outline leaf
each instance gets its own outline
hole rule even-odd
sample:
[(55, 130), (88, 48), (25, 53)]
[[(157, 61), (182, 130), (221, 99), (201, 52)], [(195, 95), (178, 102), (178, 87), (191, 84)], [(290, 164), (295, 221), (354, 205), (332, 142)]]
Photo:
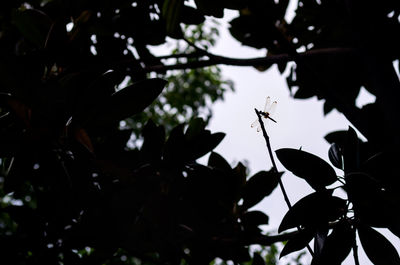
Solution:
[(307, 227), (310, 226), (323, 225), (330, 221), (334, 221), (340, 218), (346, 211), (346, 201), (340, 198), (331, 195), (332, 191), (327, 191), (319, 192), (315, 192), (303, 198), (296, 203), (285, 215), (279, 227), (278, 232), (281, 232), (285, 230), (299, 226), (303, 226)]
[(295, 175), (306, 180), (308, 184), (316, 190), (320, 190), (324, 189), (324, 187), (334, 183), (337, 179), (336, 173), (332, 167), (326, 162), (320, 158), (312, 154), (308, 153), (304, 151), (294, 149), (284, 148), (276, 151), (277, 156), (280, 161), (284, 166), (284, 167), (290, 171)]
[(252, 265), (266, 265), (265, 261), (261, 256), (259, 253), (255, 252), (254, 253), (252, 263)]
[(313, 239), (313, 234), (311, 231), (307, 230), (301, 230), (301, 231), (288, 241), (285, 245), (280, 254), (280, 258), (286, 255), (291, 253), (302, 249), (306, 247), (309, 242)]
[(247, 212), (240, 218), (243, 225), (245, 228), (259, 227), (257, 226), (262, 225), (268, 224), (269, 220), (269, 218), (267, 215), (260, 211), (248, 211), (250, 212)]
[(0, 107), (5, 107), (11, 110), (28, 128), (31, 125), (32, 109), (24, 103), (15, 97), (5, 93), (0, 93)]
[(360, 164), (359, 144), (359, 140), (357, 134), (354, 129), (349, 126), (348, 133), (347, 131), (347, 136), (344, 148), (344, 169), (346, 174), (350, 173), (351, 172), (355, 172), (359, 170)]
[(80, 143), (89, 151), (94, 154), (94, 150), (92, 142), (89, 136), (86, 131), (83, 128), (74, 126), (72, 129), (72, 132), (75, 139)]
[(180, 25), (179, 25), (182, 9), (184, 5), (184, 0), (166, 0), (163, 5), (162, 8), (162, 15), (166, 22), (166, 30), (167, 34), (171, 36), (175, 36), (179, 31), (180, 33)]
[(195, 0), (196, 7), (206, 15), (211, 16), (213, 16), (217, 18), (222, 18), (224, 14), (224, 8), (223, 3), (219, 1), (201, 0)]
[(398, 253), (393, 245), (381, 234), (375, 230), (368, 226), (361, 225), (357, 227), (360, 240), (364, 250), (371, 262), (376, 265), (396, 265), (400, 264), (400, 258)]
[(185, 152), (186, 154), (185, 161), (190, 161), (195, 160), (201, 157), (211, 151), (222, 141), (226, 134), (222, 133), (216, 133), (212, 134), (207, 130), (203, 130), (202, 133), (193, 139), (189, 140), (185, 139), (186, 140), (185, 147)]
[(206, 122), (201, 118), (196, 118), (192, 120), (191, 120), (187, 129), (185, 133), (185, 137), (189, 140), (191, 140), (195, 138), (195, 137), (199, 135), (204, 131), (206, 124)]
[(343, 169), (343, 161), (341, 151), (339, 147), (336, 143), (333, 143), (330, 148), (328, 154), (329, 158), (331, 162), (335, 167), (339, 169)]
[[(241, 190), (244, 186), (246, 183), (246, 175), (247, 177), (246, 171), (247, 169), (240, 161), (234, 169), (233, 167), (233, 173), (235, 176), (237, 180), (238, 189)], [(239, 197), (238, 199), (240, 199)]]
[(183, 161), (184, 153), (184, 134), (183, 132), (184, 124), (181, 124), (173, 128), (165, 144), (165, 146), (163, 152), (163, 159), (167, 161), (175, 163), (179, 163)]
[(346, 175), (346, 187), (345, 185), (349, 200), (353, 203), (354, 207), (355, 215), (365, 224), (377, 227), (390, 227), (400, 222), (400, 217), (397, 210), (400, 200), (397, 196), (390, 193), (382, 189), (382, 185), (375, 179), (364, 173), (352, 173)]
[(272, 169), (269, 171), (261, 171), (257, 173), (248, 180), (244, 188), (243, 193), (243, 208), (248, 209), (258, 203), (264, 198), (271, 194), (273, 190), (278, 186), (279, 180), (283, 174), (283, 172), (275, 173)]
[(324, 114), (325, 116), (334, 109), (334, 106), (329, 103), (327, 102), (329, 101), (325, 101), (324, 104), (323, 108)]
[(141, 111), (149, 105), (156, 99), (163, 89), (167, 81), (157, 78), (140, 81), (119, 91), (114, 93), (108, 100), (103, 103), (103, 105), (95, 110), (95, 114), (87, 122), (87, 126), (105, 126), (112, 124), (129, 117)]
[(342, 264), (343, 260), (348, 256), (352, 248), (353, 244), (355, 240), (355, 233), (350, 224), (346, 220), (342, 220), (334, 227), (332, 232), (326, 240), (321, 252), (320, 256), (313, 259), (311, 265), (338, 265)]
[(181, 21), (186, 24), (193, 25), (197, 25), (202, 23), (205, 21), (205, 17), (196, 9), (192, 7), (184, 5), (183, 7), (183, 11), (181, 13)]
[(314, 238), (314, 257), (319, 257), (324, 246), (328, 235), (329, 229), (327, 223), (326, 225), (319, 227), (317, 227)]
[(156, 126), (152, 120), (149, 120), (143, 129), (142, 134), (144, 139), (143, 144), (141, 148), (141, 152), (145, 155), (143, 156), (147, 158), (154, 161), (160, 159), (161, 157), (162, 150), (164, 146), (165, 140), (165, 131), (163, 127), (161, 126)]
[(231, 166), (229, 164), (222, 156), (215, 152), (212, 152), (210, 155), (208, 162), (208, 166), (213, 168), (217, 168), (222, 170), (228, 172), (232, 170)]
[(24, 10), (16, 10), (13, 14), (13, 22), (18, 29), (26, 39), (27, 39), (38, 47), (41, 48), (44, 48), (48, 33), (52, 24), (51, 19), (43, 12), (36, 9), (26, 9)]
[(346, 141), (347, 135), (347, 131), (341, 130), (343, 131), (336, 131), (328, 134), (324, 137), (327, 142), (331, 144), (335, 143), (339, 145), (340, 148), (344, 147)]

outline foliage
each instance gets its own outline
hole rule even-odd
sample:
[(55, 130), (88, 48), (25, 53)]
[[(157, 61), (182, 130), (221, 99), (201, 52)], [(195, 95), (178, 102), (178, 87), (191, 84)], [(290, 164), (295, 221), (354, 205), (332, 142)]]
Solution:
[[(168, 85), (159, 98), (152, 103), (149, 108), (132, 118), (127, 120), (128, 127), (132, 129), (136, 136), (140, 135), (140, 131), (143, 126), (150, 117), (156, 124), (163, 124), (168, 133), (175, 126), (184, 121), (188, 122), (195, 117), (203, 117), (207, 123), (212, 116), (211, 103), (223, 98), (224, 92), (234, 89), (232, 81), (223, 79), (220, 68), (216, 66), (191, 69), (185, 69), (181, 71), (171, 71), (164, 74), (157, 75), (168, 80)], [(216, 44), (216, 38), (219, 34), (217, 21), (213, 20), (208, 23), (203, 23), (199, 25), (184, 26), (184, 32), (185, 38), (188, 43), (181, 43), (182, 41), (172, 41), (166, 46), (175, 46), (171, 51), (171, 56), (164, 56), (166, 61), (175, 61), (175, 63), (185, 63), (195, 60), (192, 58), (179, 58), (179, 55), (186, 54), (195, 54), (201, 52), (200, 48), (194, 46), (192, 43), (201, 44), (201, 48), (206, 50)]]
[[(0, 193), (0, 243), (2, 264), (101, 264), (175, 263), (208, 264), (219, 258), (226, 262), (262, 264), (274, 259), (274, 249), (269, 250), (273, 257), (250, 254), (249, 247), (255, 244), (269, 246), (286, 240), (281, 256), (304, 248), (314, 238), (312, 264), (340, 264), (352, 250), (356, 262), (356, 233), (369, 259), (375, 264), (400, 264), (400, 259), (394, 245), (373, 228), (387, 228), (400, 238), (398, 155), (400, 126), (397, 120), (400, 83), (393, 66), (393, 60), (399, 60), (398, 41), (400, 7), (397, 1), (366, 2), (354, 1), (300, 0), (293, 21), (284, 20), (289, 1), (227, 0), (222, 1), (194, 0), (194, 7), (181, 0), (122, 1), (9, 0), (0, 2), (0, 156), (1, 160)], [(268, 216), (251, 208), (271, 193), (279, 183), (282, 175), (276, 167), (247, 178), (245, 167), (240, 163), (234, 168), (220, 155), (211, 152), (207, 165), (199, 165), (196, 160), (214, 149), (224, 137), (223, 133), (212, 133), (206, 129), (206, 121), (190, 117), (201, 112), (198, 107), (207, 106), (206, 94), (214, 101), (229, 87), (215, 67), (202, 68), (216, 64), (249, 65), (264, 70), (275, 63), (282, 73), (291, 59), (295, 63), (286, 80), (296, 99), (316, 97), (325, 100), (325, 114), (334, 108), (343, 113), (368, 140), (361, 142), (354, 129), (328, 134), (325, 139), (330, 143), (329, 158), (338, 171), (319, 157), (301, 150), (287, 148), (276, 151), (278, 158), (287, 169), (307, 182), (316, 191), (301, 199), (289, 209), (281, 223), (278, 236), (264, 235), (258, 226), (268, 224)], [(242, 44), (268, 50), (267, 58), (245, 59), (227, 58), (211, 54), (206, 47), (214, 43), (214, 33), (202, 33), (205, 16), (222, 17), (225, 8), (238, 10), (238, 16), (231, 21), (230, 33)], [(167, 37), (186, 40), (190, 44), (170, 55), (176, 64), (165, 63), (166, 57), (154, 56), (148, 46), (165, 44)], [(120, 121), (128, 118), (136, 132), (142, 127), (143, 143), (140, 148), (125, 148), (133, 129), (120, 128)], [(376, 96), (376, 102), (359, 108), (354, 103), (362, 86)], [(168, 101), (178, 116), (156, 113)], [(166, 70), (183, 70), (181, 77), (174, 72), (167, 75), (170, 85), (156, 75), (166, 75)], [(154, 115), (156, 123), (143, 119), (143, 111), (152, 104), (145, 116)], [(339, 198), (334, 192), (340, 188), (347, 195)], [(116, 89), (124, 80), (130, 80), (127, 87)], [(166, 87), (167, 92), (160, 97), (160, 103), (153, 103)], [(181, 25), (195, 25), (192, 33)], [(179, 118), (191, 121), (178, 125)], [(298, 231), (282, 232), (294, 228)]]

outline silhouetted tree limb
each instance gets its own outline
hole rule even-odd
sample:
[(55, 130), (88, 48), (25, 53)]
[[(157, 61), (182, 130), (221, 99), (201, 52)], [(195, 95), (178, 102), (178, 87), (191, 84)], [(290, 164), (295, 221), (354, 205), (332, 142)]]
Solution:
[[(163, 72), (167, 70), (175, 70), (190, 69), (210, 66), (215, 65), (247, 66), (259, 66), (294, 61), (298, 59), (311, 57), (318, 56), (329, 56), (351, 54), (355, 52), (355, 49), (351, 48), (325, 48), (323, 49), (317, 49), (309, 51), (295, 55), (284, 54), (270, 55), (266, 57), (248, 58), (243, 59), (241, 58), (233, 58), (215, 55), (210, 53), (206, 54), (209, 58), (208, 60), (201, 60), (178, 64), (168, 65), (155, 65), (143, 68), (145, 72)], [(187, 58), (192, 57), (192, 55), (188, 53)], [(162, 56), (161, 59), (166, 59), (166, 56)], [(186, 56), (179, 56), (180, 58), (184, 58)]]

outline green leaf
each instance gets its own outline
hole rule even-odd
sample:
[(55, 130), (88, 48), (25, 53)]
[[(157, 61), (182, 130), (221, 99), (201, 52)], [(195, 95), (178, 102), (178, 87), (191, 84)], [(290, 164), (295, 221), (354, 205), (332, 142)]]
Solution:
[(352, 248), (353, 244), (355, 240), (355, 233), (348, 221), (342, 220), (334, 227), (332, 232), (326, 240), (321, 253), (319, 257), (315, 257), (310, 265), (338, 265), (342, 264), (343, 260), (348, 256)]
[(248, 180), (244, 188), (243, 193), (243, 208), (248, 209), (258, 203), (264, 198), (270, 195), (277, 186), (279, 182), (279, 180), (283, 174), (283, 172), (276, 173), (272, 170), (268, 171), (261, 171), (257, 173)]
[(336, 143), (333, 143), (330, 148), (328, 154), (329, 158), (331, 162), (335, 167), (339, 169), (343, 169), (343, 161), (341, 151), (339, 147)]
[(334, 183), (337, 179), (336, 173), (332, 167), (326, 162), (320, 158), (312, 154), (300, 150), (284, 148), (276, 151), (277, 156), (281, 163), (290, 171), (295, 175), (306, 180), (308, 184), (316, 190), (320, 190), (324, 189), (324, 187)]
[(315, 192), (303, 198), (296, 203), (285, 215), (279, 227), (278, 232), (281, 232), (288, 229), (300, 226), (311, 227), (318, 225), (324, 225), (330, 221), (334, 221), (340, 218), (346, 211), (346, 201), (340, 198), (331, 195), (332, 191), (327, 191), (319, 192)]
[(140, 112), (153, 102), (158, 96), (164, 88), (166, 81), (158, 78), (150, 79), (137, 82), (132, 85), (120, 90), (116, 92), (106, 101), (102, 105), (102, 106), (93, 111), (95, 114), (87, 122), (87, 126), (107, 126), (118, 122), (135, 114)]
[(378, 265), (396, 265), (400, 264), (400, 258), (398, 253), (394, 246), (381, 234), (375, 230), (368, 226), (360, 225), (357, 229), (361, 243), (366, 254), (373, 264)]
[(306, 247), (309, 242), (313, 239), (313, 234), (311, 231), (307, 230), (302, 230), (287, 242), (282, 250), (280, 254), (280, 258), (286, 255), (291, 253), (302, 249)]

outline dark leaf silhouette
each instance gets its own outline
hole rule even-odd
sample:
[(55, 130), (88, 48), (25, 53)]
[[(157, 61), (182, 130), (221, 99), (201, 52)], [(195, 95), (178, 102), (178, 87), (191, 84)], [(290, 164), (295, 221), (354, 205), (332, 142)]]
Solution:
[(339, 147), (336, 143), (333, 143), (330, 148), (329, 151), (328, 155), (331, 162), (335, 167), (339, 169), (343, 169), (343, 162), (342, 155), (341, 151)]
[(316, 190), (320, 190), (329, 185), (333, 183), (337, 180), (336, 174), (333, 168), (326, 162), (320, 158), (312, 154), (308, 153), (304, 151), (294, 149), (284, 148), (276, 151), (277, 156), (280, 161), (285, 167), (287, 169), (297, 176), (306, 180), (308, 184)]
[(35, 9), (27, 9), (22, 11), (20, 10), (14, 12), (13, 17), (13, 22), (25, 38), (38, 47), (42, 49), (45, 45), (48, 33), (52, 24), (51, 19), (43, 12), (39, 10)]
[(355, 233), (351, 226), (348, 222), (344, 220), (339, 222), (334, 228), (332, 232), (326, 240), (321, 253), (319, 256), (314, 258), (311, 264), (314, 265), (321, 265), (325, 264), (330, 265), (338, 265), (342, 264), (343, 260), (347, 257), (351, 250), (355, 239)]
[(241, 218), (241, 222), (244, 227), (245, 231), (250, 230), (257, 230), (259, 225), (264, 225), (268, 224), (269, 218), (267, 215), (262, 212), (258, 211), (248, 211), (250, 212), (246, 212)]
[(328, 221), (333, 221), (338, 219), (345, 213), (346, 209), (346, 201), (340, 198), (331, 195), (331, 191), (325, 191), (321, 192), (315, 192), (305, 197), (300, 200), (287, 212), (282, 221), (279, 227), (279, 232), (292, 228), (299, 226), (312, 227), (322, 225), (326, 225)]
[(221, 169), (222, 170), (228, 172), (232, 170), (232, 169), (228, 162), (220, 155), (218, 153), (212, 152), (210, 155), (208, 162), (208, 166)]
[(262, 199), (271, 194), (278, 184), (280, 179), (283, 174), (282, 172), (276, 173), (272, 170), (267, 172), (265, 171), (261, 171), (257, 173), (248, 180), (244, 188), (243, 193), (243, 209), (247, 209), (259, 203)]
[(366, 224), (377, 227), (389, 227), (396, 226), (400, 219), (400, 217), (396, 209), (400, 199), (395, 195), (385, 191), (381, 183), (367, 174), (363, 173), (355, 173), (346, 175), (346, 188), (349, 199), (354, 205), (355, 214)]
[(261, 256), (261, 255), (256, 252), (257, 253), (254, 253), (252, 265), (264, 265), (266, 264), (264, 259)]
[(141, 111), (149, 105), (162, 91), (166, 83), (166, 81), (162, 79), (147, 79), (149, 80), (144, 80), (122, 89), (111, 96), (108, 101), (103, 104), (93, 111), (94, 113), (88, 121), (88, 126), (106, 126), (117, 122)]
[(346, 173), (353, 172), (357, 171), (359, 169), (360, 165), (360, 156), (359, 152), (360, 148), (359, 141), (357, 134), (353, 128), (349, 127), (347, 134), (347, 136), (344, 148), (344, 159), (345, 171)]
[(398, 253), (394, 246), (381, 234), (375, 230), (368, 226), (361, 225), (357, 227), (358, 234), (362, 245), (368, 257), (374, 265), (379, 265), (383, 264), (388, 265), (400, 264), (400, 258)]
[(313, 234), (311, 231), (307, 230), (302, 230), (286, 243), (280, 254), (280, 257), (282, 257), (293, 252), (300, 250), (306, 247), (309, 242), (313, 239)]

